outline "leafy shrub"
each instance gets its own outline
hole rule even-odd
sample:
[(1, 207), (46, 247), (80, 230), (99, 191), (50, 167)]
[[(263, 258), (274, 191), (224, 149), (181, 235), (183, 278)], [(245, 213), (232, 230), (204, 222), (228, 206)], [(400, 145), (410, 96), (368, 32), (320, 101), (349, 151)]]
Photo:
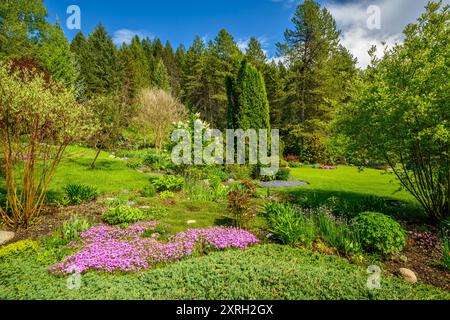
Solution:
[(172, 191), (165, 190), (167, 191), (163, 191), (159, 194), (160, 198), (160, 199), (164, 200), (168, 199), (172, 199), (176, 196), (175, 195)]
[(70, 241), (74, 241), (79, 239), (79, 235), (83, 232), (87, 230), (92, 226), (91, 224), (87, 219), (78, 217), (77, 216), (73, 216), (68, 220), (64, 222), (60, 230), (61, 235), (64, 240)]
[(274, 202), (270, 202), (265, 205), (264, 210), (264, 214), (266, 217), (270, 227), (270, 231), (274, 234), (275, 238), (282, 242), (283, 244), (294, 245), (300, 244), (309, 247), (311, 246), (316, 237), (316, 232), (314, 222), (313, 220), (305, 215), (300, 214), (299, 210), (295, 207), (289, 204), (286, 204)]
[(88, 202), (92, 201), (96, 199), (98, 195), (97, 188), (81, 184), (70, 184), (64, 187), (65, 196), (68, 201), (68, 203), (74, 205), (78, 205), (84, 202)]
[(301, 168), (303, 167), (303, 163), (299, 162), (287, 162), (289, 163), (289, 167), (292, 168)]
[(208, 183), (203, 181), (191, 182), (186, 184), (184, 188), (185, 193), (189, 196), (189, 198), (193, 200), (212, 201), (220, 201), (226, 199), (229, 192), (229, 188), (223, 185), (220, 180), (213, 180)]
[(129, 160), (128, 160), (126, 164), (127, 166), (128, 167), (135, 170), (140, 168), (141, 166), (142, 168), (142, 161), (139, 159), (131, 159)]
[(170, 156), (164, 153), (160, 153), (154, 149), (150, 149), (145, 156), (143, 160), (143, 164), (153, 169), (158, 170), (167, 170), (171, 168), (172, 168), (172, 162)]
[(108, 198), (104, 200), (104, 204), (109, 207), (116, 207), (122, 205), (127, 205), (128, 203), (128, 199), (124, 198), (116, 197), (114, 198)]
[(383, 254), (395, 254), (402, 251), (406, 243), (406, 234), (400, 224), (393, 219), (381, 213), (373, 212), (363, 212), (354, 220), (356, 229), (359, 233), (362, 245), (365, 250), (379, 252)]
[(186, 179), (194, 181), (205, 180), (220, 180), (221, 182), (225, 181), (228, 177), (227, 173), (224, 172), (223, 166), (214, 166), (190, 166), (184, 170), (183, 175)]
[(172, 192), (181, 190), (183, 188), (184, 182), (184, 178), (171, 175), (163, 175), (165, 176), (157, 177), (158, 178), (153, 177), (150, 179), (151, 185), (152, 183), (158, 192), (168, 191), (172, 191)]
[(5, 246), (1, 248), (0, 249), (0, 259), (3, 259), (12, 258), (24, 253), (28, 253), (35, 252), (39, 248), (39, 244), (37, 242), (30, 240), (24, 240), (22, 241), (16, 242)]
[(277, 173), (276, 175), (276, 179), (279, 180), (286, 181), (290, 179), (290, 171), (292, 171), (288, 168), (280, 168)]
[(251, 197), (250, 193), (239, 189), (235, 189), (229, 193), (227, 198), (228, 200), (228, 211), (232, 216), (234, 223), (236, 227), (245, 227), (255, 218), (256, 214), (250, 203)]
[(352, 225), (348, 224), (345, 220), (336, 218), (324, 210), (319, 210), (314, 216), (319, 236), (327, 243), (345, 254), (353, 254), (360, 253), (362, 250), (361, 242), (358, 233)]
[(247, 165), (239, 165), (236, 164), (232, 165), (226, 165), (225, 170), (228, 174), (230, 178), (237, 180), (247, 180), (251, 179), (252, 176), (255, 169), (253, 166)]
[(146, 217), (145, 215), (140, 209), (131, 207), (126, 205), (120, 205), (110, 209), (102, 215), (102, 220), (107, 223), (111, 225), (118, 225), (125, 226), (145, 219)]
[(155, 186), (151, 184), (149, 184), (144, 187), (141, 193), (142, 196), (145, 197), (155, 197), (157, 193)]
[(159, 205), (155, 205), (145, 210), (146, 219), (153, 220), (159, 220), (167, 216), (168, 214), (168, 210), (166, 207)]

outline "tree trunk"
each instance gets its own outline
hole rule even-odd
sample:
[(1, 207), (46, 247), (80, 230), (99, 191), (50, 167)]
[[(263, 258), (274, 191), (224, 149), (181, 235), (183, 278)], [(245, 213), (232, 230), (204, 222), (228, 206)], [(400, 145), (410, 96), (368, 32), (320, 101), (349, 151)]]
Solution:
[(95, 169), (96, 167), (95, 165), (98, 158), (101, 152), (101, 149), (97, 149), (97, 152), (95, 157), (91, 165), (91, 169)]

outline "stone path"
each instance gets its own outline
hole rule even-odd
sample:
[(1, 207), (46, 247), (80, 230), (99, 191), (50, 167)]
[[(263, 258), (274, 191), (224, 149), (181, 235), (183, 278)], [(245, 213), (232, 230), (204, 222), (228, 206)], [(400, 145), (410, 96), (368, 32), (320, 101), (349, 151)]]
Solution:
[(13, 239), (15, 234), (13, 232), (1, 231), (0, 232), (0, 246), (4, 244)]
[(276, 181), (260, 182), (259, 185), (260, 187), (265, 188), (282, 188), (291, 187), (306, 186), (309, 184), (308, 183), (301, 181), (297, 180), (285, 181), (274, 180)]

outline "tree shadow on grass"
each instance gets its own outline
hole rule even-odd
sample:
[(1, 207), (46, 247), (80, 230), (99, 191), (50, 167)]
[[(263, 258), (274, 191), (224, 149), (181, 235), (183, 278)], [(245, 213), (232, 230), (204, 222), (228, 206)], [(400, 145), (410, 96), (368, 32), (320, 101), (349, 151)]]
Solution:
[(88, 171), (110, 171), (117, 170), (117, 168), (114, 163), (110, 161), (102, 160), (98, 160), (95, 165), (95, 169), (91, 167), (91, 161), (82, 160), (74, 159), (67, 159), (66, 162), (67, 163), (73, 164), (78, 166), (83, 167)]
[(396, 218), (410, 222), (424, 222), (428, 219), (422, 207), (418, 204), (411, 201), (400, 200), (395, 198), (375, 196), (361, 193), (327, 190), (321, 190), (301, 188), (292, 188), (278, 191), (282, 194), (288, 195), (289, 201), (303, 206), (316, 208), (331, 202), (329, 199), (334, 197), (345, 203), (348, 208), (347, 216), (352, 217), (363, 211), (378, 211)]

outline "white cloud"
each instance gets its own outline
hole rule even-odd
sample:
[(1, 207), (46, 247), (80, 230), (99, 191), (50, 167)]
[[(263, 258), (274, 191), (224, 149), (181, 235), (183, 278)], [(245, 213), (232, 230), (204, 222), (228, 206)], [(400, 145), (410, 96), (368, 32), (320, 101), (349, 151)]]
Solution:
[(149, 37), (149, 38), (153, 38), (154, 36), (150, 33), (149, 32), (140, 30), (141, 31), (135, 30), (124, 29), (120, 29), (116, 31), (115, 31), (113, 35), (113, 41), (117, 46), (121, 46), (124, 43), (129, 44), (134, 36), (138, 35), (141, 39)]
[[(424, 10), (428, 0), (367, 0), (362, 1), (355, 1), (343, 3), (332, 2), (326, 5), (326, 6), (337, 22), (338, 28), (342, 30), (341, 42), (358, 60), (359, 67), (364, 68), (370, 63), (370, 58), (368, 54), (369, 49), (374, 45), (378, 47), (377, 54), (380, 58), (384, 53), (383, 44), (390, 48), (397, 43), (402, 43), (404, 38), (402, 33), (404, 28), (410, 23), (414, 23)], [(381, 25), (379, 29), (369, 29), (367, 22), (371, 15), (367, 10), (372, 5), (378, 6), (380, 10)]]

